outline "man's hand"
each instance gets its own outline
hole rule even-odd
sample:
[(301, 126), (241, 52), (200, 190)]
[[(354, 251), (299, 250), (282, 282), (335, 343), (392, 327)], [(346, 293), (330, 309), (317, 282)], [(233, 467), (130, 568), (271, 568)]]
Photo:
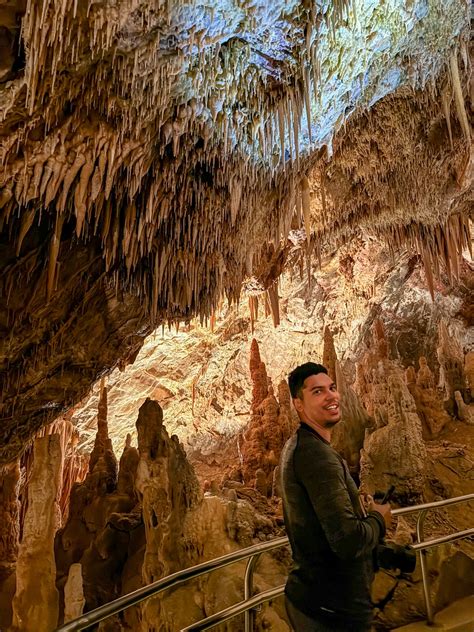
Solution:
[(392, 518), (391, 507), (389, 503), (383, 504), (383, 505), (375, 503), (375, 501), (371, 498), (370, 498), (367, 505), (368, 512), (375, 511), (381, 514), (384, 520), (387, 530), (391, 526), (392, 522)]

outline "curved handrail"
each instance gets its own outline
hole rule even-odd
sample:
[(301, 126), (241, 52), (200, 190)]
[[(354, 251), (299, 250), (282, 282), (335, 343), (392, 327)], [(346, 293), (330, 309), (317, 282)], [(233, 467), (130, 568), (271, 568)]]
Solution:
[[(149, 598), (165, 590), (181, 584), (191, 579), (216, 569), (224, 567), (239, 561), (288, 544), (288, 539), (285, 535), (263, 543), (256, 544), (177, 572), (125, 595), (84, 614), (80, 617), (57, 628), (56, 632), (74, 632), (82, 630)], [(474, 500), (474, 493), (453, 498), (415, 506), (396, 509), (391, 512), (395, 516), (405, 515), (418, 512), (422, 516), (429, 510), (463, 502)], [(446, 536), (423, 543), (419, 542), (412, 546), (416, 550), (423, 551), (437, 545), (474, 535), (474, 528)], [(255, 607), (256, 603), (236, 612), (225, 619)], [(247, 604), (260, 596), (258, 595), (235, 605)], [(274, 597), (270, 596), (257, 603), (261, 603)], [(246, 591), (250, 597), (251, 587), (247, 587)], [(191, 627), (185, 629), (204, 629)], [(273, 591), (267, 591), (261, 595), (269, 593)], [(204, 622), (200, 622), (192, 625), (198, 625)], [(216, 613), (215, 617), (222, 613)]]
[(82, 630), (145, 600), (165, 590), (181, 584), (189, 580), (216, 569), (224, 567), (247, 558), (253, 555), (271, 550), (285, 545), (289, 542), (286, 535), (269, 541), (251, 546), (176, 572), (166, 577), (149, 584), (86, 613), (75, 619), (57, 628), (56, 632), (70, 632)]

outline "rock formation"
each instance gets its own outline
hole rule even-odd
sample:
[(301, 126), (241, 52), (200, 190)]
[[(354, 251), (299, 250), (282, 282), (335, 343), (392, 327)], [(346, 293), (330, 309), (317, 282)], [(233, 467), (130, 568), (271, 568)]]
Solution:
[(325, 326), (324, 330), (323, 341), (323, 351), (322, 364), (327, 368), (329, 376), (336, 382), (336, 367), (337, 355), (335, 350), (333, 334), (328, 326)]
[[(118, 596), (121, 591), (121, 574), (127, 558), (131, 539), (140, 531), (141, 521), (140, 511), (134, 512), (137, 499), (133, 484), (138, 463), (137, 449), (126, 445), (118, 467), (108, 434), (106, 389), (102, 385), (98, 417), (98, 428), (96, 440), (89, 462), (89, 471), (83, 482), (74, 484), (72, 488), (67, 524), (58, 532), (55, 547), (58, 571), (57, 584), (62, 594), (70, 574), (72, 565), (78, 562), (81, 566), (85, 609), (89, 610)], [(78, 581), (75, 575), (74, 586)], [(76, 596), (78, 588), (74, 587)]]
[(469, 351), (465, 357), (465, 368), (464, 368), (467, 381), (469, 389), (469, 394), (472, 401), (474, 401), (474, 351)]
[(59, 502), (62, 454), (59, 435), (53, 434), (35, 440), (32, 472), (28, 488), (28, 503), (16, 568), (16, 592), (13, 601), (13, 630), (26, 631), (34, 629), (40, 632), (49, 632), (57, 626), (59, 611), (59, 596), (56, 587), (56, 566), (54, 554), (54, 540), (60, 517)]
[(416, 404), (416, 410), (422, 422), (424, 433), (427, 437), (437, 436), (444, 427), (449, 422), (450, 418), (444, 407), (443, 400), (435, 386), (435, 378), (433, 373), (429, 367), (425, 356), (420, 356), (419, 361), (419, 369), (416, 373), (414, 367), (409, 367), (406, 372), (406, 380), (408, 388)]
[(359, 467), (360, 453), (364, 443), (365, 432), (372, 424), (371, 420), (354, 390), (347, 382), (339, 363), (336, 357), (334, 365), (336, 386), (341, 396), (340, 402), (342, 418), (340, 423), (335, 426), (332, 432), (331, 441), (332, 446), (337, 450), (346, 461), (352, 473), (357, 473)]
[(64, 587), (64, 621), (65, 623), (79, 617), (83, 612), (85, 602), (83, 590), (83, 586), (82, 569), (81, 564), (75, 563), (70, 566), (67, 580)]
[(437, 349), (437, 354), (440, 367), (440, 383), (447, 397), (452, 410), (453, 408), (455, 391), (465, 392), (466, 388), (466, 378), (464, 372), (464, 355), (461, 347), (455, 336), (449, 334), (446, 322), (441, 321), (438, 328), (439, 338), (439, 345)]
[(416, 409), (416, 405), (406, 383), (403, 370), (388, 358), (388, 346), (382, 322), (378, 320), (374, 325), (377, 342), (376, 350), (368, 353), (359, 370), (358, 386), (365, 401), (371, 405), (371, 413), (376, 423), (375, 428), (367, 429), (360, 464), (360, 476), (363, 489), (372, 494), (378, 490), (387, 490), (392, 484), (395, 486), (397, 498), (405, 504), (418, 500), (422, 497), (426, 474), (426, 450), (422, 435), (422, 425)]
[(18, 553), (19, 533), (19, 513), (18, 490), (20, 475), (19, 460), (8, 465), (0, 466), (0, 585), (12, 571), (15, 565)]
[[(275, 0), (270, 11), (266, 3), (189, 3), (185, 12), (179, 3), (120, 2), (119, 18), (115, 4), (94, 3), (88, 11), (78, 11), (75, 2), (57, 11), (54, 1), (12, 0), (0, 15), (0, 115), (1, 125), (0, 228), (1, 418), (4, 431), (0, 445), (0, 461), (11, 462), (40, 428), (83, 397), (97, 376), (134, 358), (151, 326), (193, 317), (209, 318), (223, 296), (237, 303), (243, 282), (257, 270), (271, 243), (276, 251), (292, 248), (287, 239), (292, 223), (307, 233), (304, 260), (310, 252), (366, 232), (383, 237), (395, 248), (422, 255), (431, 292), (442, 262), (452, 279), (459, 273), (459, 256), (469, 239), (468, 219), (472, 185), (469, 73), (469, 7), (465, 0), (394, 0), (382, 10), (373, 2), (360, 2), (357, 8), (347, 0), (321, 4)], [(266, 269), (264, 288), (276, 323), (279, 317), (277, 278), (282, 269), (281, 260)]]
[(460, 391), (454, 391), (454, 398), (456, 406), (457, 413), (457, 417), (462, 421), (470, 425), (474, 425), (474, 406), (470, 406), (465, 403), (463, 399), (462, 395)]
[(0, 629), (6, 629), (10, 624), (12, 616), (11, 603), (15, 590), (15, 571), (18, 552), (20, 524), (20, 504), (18, 499), (20, 474), (19, 459), (9, 464), (0, 467)]
[(387, 406), (389, 395), (388, 378), (397, 368), (388, 360), (388, 346), (381, 320), (376, 320), (374, 327), (371, 350), (367, 352), (362, 362), (358, 362), (357, 369), (356, 390), (360, 397), (365, 408), (370, 416), (374, 421), (377, 428), (385, 426), (388, 422), (388, 415)]
[(264, 496), (271, 495), (273, 486), (274, 471), (278, 464), (280, 455), (283, 445), (294, 429), (294, 424), (291, 411), (291, 400), (288, 385), (284, 380), (278, 386), (279, 402), (275, 397), (273, 389), (266, 372), (265, 364), (261, 360), (257, 341), (253, 338), (251, 347), (250, 362), (250, 370), (252, 385), (252, 412), (249, 425), (244, 435), (244, 439), (241, 448), (243, 481), (249, 485), (254, 485)]

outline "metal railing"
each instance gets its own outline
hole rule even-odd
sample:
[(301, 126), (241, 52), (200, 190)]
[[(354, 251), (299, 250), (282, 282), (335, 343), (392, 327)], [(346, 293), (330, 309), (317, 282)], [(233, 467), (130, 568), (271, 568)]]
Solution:
[[(266, 591), (253, 596), (253, 572), (261, 554), (288, 544), (288, 538), (284, 536), (251, 546), (177, 572), (116, 599), (85, 614), (78, 618), (59, 627), (55, 632), (74, 632), (82, 630), (166, 590), (177, 586), (193, 578), (248, 558), (244, 582), (244, 600), (187, 627), (180, 632), (195, 632), (208, 629), (242, 613), (245, 615), (245, 632), (251, 632), (253, 623), (253, 610), (259, 605), (283, 594), (284, 585)], [(392, 515), (396, 517), (415, 513), (419, 513), (416, 526), (417, 542), (413, 545), (413, 549), (420, 552), (420, 561), (428, 624), (433, 624), (433, 612), (429, 592), (429, 582), (426, 555), (428, 550), (442, 544), (474, 536), (474, 528), (439, 537), (424, 542), (424, 521), (428, 511), (456, 504), (474, 500), (474, 493), (454, 498), (393, 510)]]

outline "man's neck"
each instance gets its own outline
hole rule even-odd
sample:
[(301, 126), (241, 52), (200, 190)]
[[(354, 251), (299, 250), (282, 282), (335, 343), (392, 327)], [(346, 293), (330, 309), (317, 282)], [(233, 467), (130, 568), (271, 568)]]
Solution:
[(326, 428), (317, 423), (318, 422), (313, 421), (308, 418), (300, 418), (300, 420), (311, 428), (324, 439), (329, 443), (331, 442), (331, 429)]

